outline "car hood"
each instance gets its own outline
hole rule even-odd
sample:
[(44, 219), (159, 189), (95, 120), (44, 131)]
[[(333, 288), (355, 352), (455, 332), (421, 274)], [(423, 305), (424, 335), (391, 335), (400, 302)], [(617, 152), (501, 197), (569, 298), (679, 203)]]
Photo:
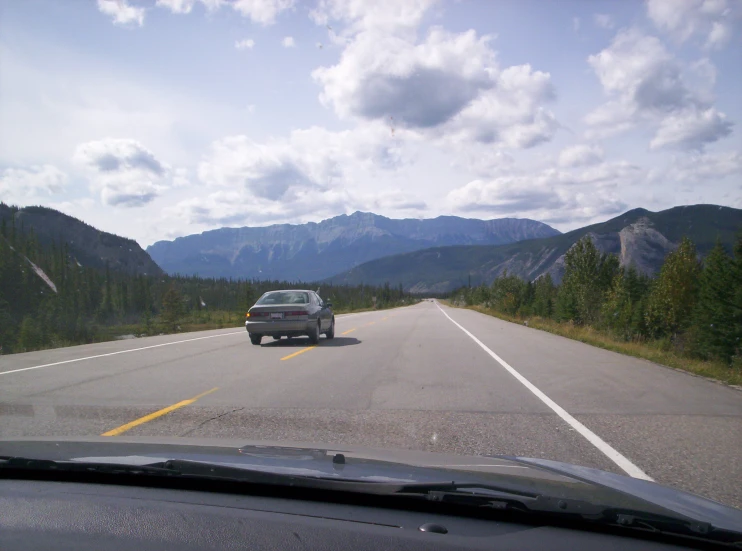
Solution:
[(136, 465), (144, 465), (171, 459), (181, 459), (213, 463), (252, 470), (291, 475), (377, 482), (404, 483), (450, 482), (501, 486), (518, 491), (538, 493), (556, 498), (576, 499), (602, 506), (640, 510), (650, 513), (676, 516), (689, 520), (711, 524), (716, 528), (742, 533), (742, 511), (702, 497), (655, 483), (582, 466), (542, 459), (505, 456), (466, 456), (405, 450), (391, 450), (341, 445), (212, 439), (174, 438), (30, 438), (0, 439), (0, 455), (38, 459), (101, 462)]

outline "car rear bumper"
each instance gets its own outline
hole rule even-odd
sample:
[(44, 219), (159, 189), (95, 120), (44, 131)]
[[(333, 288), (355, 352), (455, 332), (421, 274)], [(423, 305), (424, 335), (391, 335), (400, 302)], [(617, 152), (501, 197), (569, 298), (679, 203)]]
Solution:
[(247, 332), (251, 334), (268, 335), (281, 335), (285, 336), (292, 335), (307, 335), (310, 321), (304, 320), (280, 320), (278, 321), (246, 321), (245, 325)]

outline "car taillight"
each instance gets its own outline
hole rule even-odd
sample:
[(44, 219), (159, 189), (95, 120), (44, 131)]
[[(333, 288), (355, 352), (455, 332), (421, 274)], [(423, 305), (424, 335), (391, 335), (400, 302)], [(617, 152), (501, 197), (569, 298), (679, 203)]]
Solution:
[(290, 311), (285, 313), (286, 316), (299, 316), (308, 315), (308, 312), (304, 311)]
[(246, 316), (246, 317), (250, 318), (255, 317), (266, 317), (270, 314), (266, 312), (248, 312)]

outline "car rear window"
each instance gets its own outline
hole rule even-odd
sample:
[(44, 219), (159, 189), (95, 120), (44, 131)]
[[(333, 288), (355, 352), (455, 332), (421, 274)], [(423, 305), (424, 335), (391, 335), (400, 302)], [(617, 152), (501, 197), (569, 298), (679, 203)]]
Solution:
[(287, 292), (271, 292), (264, 295), (255, 303), (259, 305), (284, 304), (305, 304), (309, 303), (309, 297), (307, 292), (289, 291)]

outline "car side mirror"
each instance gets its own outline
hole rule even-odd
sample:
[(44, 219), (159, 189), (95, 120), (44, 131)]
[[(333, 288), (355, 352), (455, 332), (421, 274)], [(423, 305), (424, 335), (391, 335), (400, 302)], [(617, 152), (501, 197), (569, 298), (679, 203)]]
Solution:
[(332, 303), (330, 302), (326, 302), (325, 305), (325, 307), (330, 308), (332, 307)]

